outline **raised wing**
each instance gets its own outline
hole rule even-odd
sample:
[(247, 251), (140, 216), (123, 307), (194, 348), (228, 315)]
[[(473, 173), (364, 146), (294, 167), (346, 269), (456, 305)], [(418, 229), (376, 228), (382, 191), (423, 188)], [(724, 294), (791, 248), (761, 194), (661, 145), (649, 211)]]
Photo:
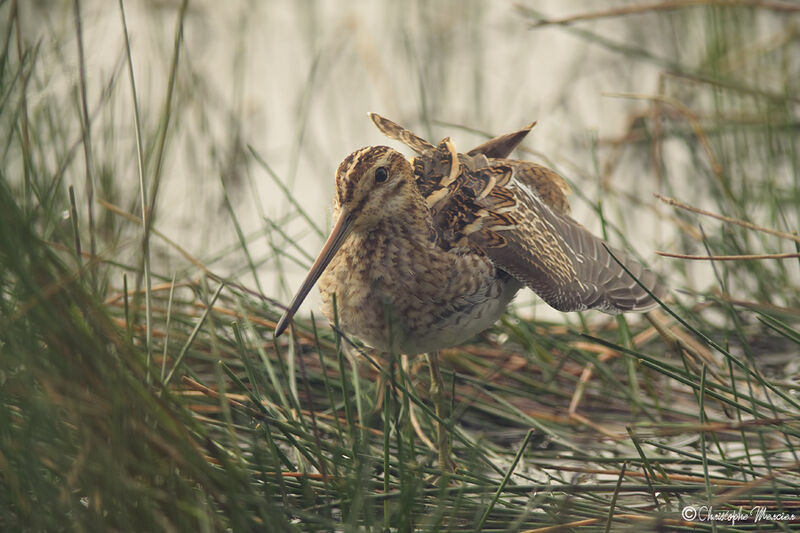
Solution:
[(489, 158), (494, 158), (499, 159), (508, 157), (511, 153), (531, 130), (537, 123), (533, 122), (523, 128), (514, 132), (496, 137), (487, 141), (467, 152), (467, 155), (474, 156), (481, 154)]
[(455, 253), (468, 252), (485, 254), (501, 269), (527, 285), (552, 307), (562, 311), (597, 309), (611, 313), (646, 310), (656, 305), (655, 300), (612, 258), (611, 253), (651, 292), (660, 298), (665, 292), (654, 274), (624, 252), (611, 248), (601, 239), (594, 236), (569, 216), (569, 206), (566, 196), (570, 189), (562, 177), (545, 167), (529, 162), (505, 159), (529, 132), (535, 123), (517, 131), (496, 137), (463, 154), (459, 154), (448, 137), (435, 146), (384, 117), (371, 113), (370, 118), (384, 134), (407, 145), (418, 154), (413, 161), (416, 183), (430, 210), (439, 246)]
[(428, 183), (440, 183), (439, 187), (426, 196), (441, 247), (449, 250), (479, 252), (489, 257), (495, 265), (527, 285), (552, 307), (562, 311), (597, 309), (611, 313), (646, 310), (656, 305), (655, 300), (615, 261), (614, 256), (648, 289), (659, 298), (665, 294), (655, 275), (628, 254), (610, 247), (571, 218), (565, 192), (570, 189), (561, 177), (544, 167), (528, 162), (492, 159), (483, 167), (480, 158), (458, 154), (458, 172), (455, 180), (449, 181), (445, 154), (452, 150), (448, 139), (436, 149), (442, 159), (418, 157), (416, 165), (433, 178)]
[(531, 189), (546, 205), (559, 214), (569, 214), (570, 206), (566, 195), (570, 193), (571, 189), (565, 180), (555, 172), (543, 166), (531, 162), (506, 160), (504, 163), (512, 167), (515, 181)]
[(429, 151), (434, 149), (434, 146), (410, 131), (390, 120), (376, 113), (370, 112), (369, 117), (382, 133), (388, 137), (403, 143), (416, 152), (421, 155)]
[(483, 223), (468, 235), (496, 265), (526, 284), (551, 306), (562, 311), (577, 311), (587, 309), (597, 309), (611, 313), (646, 310), (655, 306), (657, 302), (612, 258), (611, 253), (651, 292), (661, 299), (665, 292), (654, 274), (624, 252), (612, 248), (565, 214), (558, 213), (546, 205), (537, 194), (521, 181), (515, 180), (503, 191), (498, 190), (477, 203), (483, 207)]
[[(483, 155), (487, 158), (507, 158), (537, 123), (533, 122), (523, 128), (514, 132), (498, 136), (487, 141), (469, 151), (466, 155), (471, 156)], [(386, 118), (376, 113), (370, 112), (369, 116), (378, 129), (388, 137), (403, 143), (419, 154), (424, 155), (435, 147), (409, 130)]]

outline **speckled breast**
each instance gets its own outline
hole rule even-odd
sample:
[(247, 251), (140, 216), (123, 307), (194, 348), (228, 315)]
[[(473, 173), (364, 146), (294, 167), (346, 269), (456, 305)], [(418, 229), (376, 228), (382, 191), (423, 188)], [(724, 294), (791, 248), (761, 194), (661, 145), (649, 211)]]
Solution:
[(456, 254), (443, 251), (424, 240), (416, 241), (416, 235), (378, 229), (368, 234), (352, 236), (337, 254), (319, 280), (322, 302), (321, 311), (332, 323), (334, 315), (334, 293), (340, 327), (346, 333), (381, 351), (411, 354), (423, 353), (458, 344), (491, 326), (503, 312), (522, 284), (493, 265), (486, 257), (479, 254)]

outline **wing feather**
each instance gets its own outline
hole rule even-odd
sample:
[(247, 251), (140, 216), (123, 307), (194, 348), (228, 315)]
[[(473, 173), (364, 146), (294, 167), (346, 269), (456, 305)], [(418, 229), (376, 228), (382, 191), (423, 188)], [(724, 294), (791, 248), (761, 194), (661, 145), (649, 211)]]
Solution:
[(509, 156), (512, 152), (532, 129), (537, 123), (533, 122), (523, 128), (514, 132), (498, 136), (487, 141), (469, 151), (466, 155), (473, 156), (481, 154), (489, 158), (501, 159)]
[[(384, 117), (371, 112), (370, 118), (384, 134), (407, 145), (418, 154), (413, 163), (417, 187), (430, 209), (438, 245), (455, 253), (481, 253), (489, 257), (496, 266), (527, 285), (552, 307), (562, 311), (597, 309), (610, 313), (647, 310), (657, 304), (632, 276), (659, 298), (666, 294), (655, 275), (626, 253), (610, 247), (570, 217), (567, 196), (570, 187), (560, 175), (532, 162), (505, 159), (531, 130), (535, 122), (517, 131), (491, 139), (464, 154), (459, 154), (448, 137), (435, 146)], [(614, 258), (625, 266), (627, 273)]]
[(571, 211), (566, 195), (572, 191), (566, 181), (557, 173), (541, 165), (525, 161), (508, 160), (503, 163), (514, 167), (514, 178), (521, 183), (529, 187), (551, 208), (558, 213), (567, 214)]
[(392, 121), (375, 113), (369, 113), (370, 118), (380, 131), (390, 138), (403, 143), (416, 152), (421, 155), (429, 151), (435, 149), (433, 145), (421, 138), (415, 134)]
[[(646, 310), (656, 305), (655, 300), (612, 258), (611, 253), (646, 287), (659, 298), (665, 294), (655, 275), (626, 253), (610, 247), (601, 239), (593, 235), (567, 215), (556, 212), (548, 206), (525, 184), (514, 182), (510, 187), (517, 206), (509, 216), (515, 222), (506, 227), (484, 224), (468, 236), (496, 265), (527, 285), (551, 306), (562, 311), (577, 311), (587, 309), (597, 309), (610, 313)], [(495, 236), (496, 232), (502, 234), (502, 243)], [(487, 216), (487, 220), (496, 220)]]

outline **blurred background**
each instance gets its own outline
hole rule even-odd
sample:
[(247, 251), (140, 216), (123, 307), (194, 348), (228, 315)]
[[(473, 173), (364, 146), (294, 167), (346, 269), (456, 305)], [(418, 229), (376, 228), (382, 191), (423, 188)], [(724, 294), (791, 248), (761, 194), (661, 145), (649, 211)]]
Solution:
[[(676, 261), (655, 258), (654, 249), (691, 253), (700, 250), (674, 223), (663, 221), (673, 210), (653, 198), (656, 192), (711, 210), (734, 195), (748, 203), (738, 207), (764, 225), (790, 231), (797, 228), (796, 130), (798, 43), (796, 10), (674, 8), (636, 9), (636, 5), (572, 1), (507, 2), (459, 1), (428, 2), (246, 1), (192, 1), (182, 16), (178, 1), (136, 1), (125, 5), (144, 147), (146, 187), (153, 187), (159, 133), (168, 125), (153, 224), (221, 275), (239, 275), (248, 287), (256, 283), (242, 250), (224, 251), (239, 242), (230, 210), (246, 237), (265, 294), (287, 301), (323, 240), (286, 197), (291, 194), (323, 233), (328, 233), (334, 169), (347, 154), (365, 145), (390, 143), (368, 122), (367, 111), (377, 111), (435, 142), (449, 134), (463, 151), (487, 138), (537, 120), (523, 156), (551, 166), (567, 179), (577, 194), (572, 197), (574, 217), (596, 232), (604, 231), (615, 245), (629, 245), (674, 284), (700, 289), (714, 281), (710, 265), (684, 264), (691, 276), (674, 280), (669, 274)], [(134, 110), (120, 9), (116, 1), (81, 1), (86, 98), (90, 113), (96, 195), (133, 212), (140, 210)], [(20, 2), (21, 40), (38, 45), (27, 105), (36, 116), (59, 110), (59, 119), (80, 118), (78, 95), (80, 84), (74, 6), (71, 2)], [(63, 184), (75, 185), (78, 206), (87, 206), (85, 162), (76, 156), (63, 167)], [(58, 161), (76, 139), (80, 121), (52, 125), (60, 137), (47, 152)], [(167, 270), (191, 275), (184, 260), (159, 242), (153, 243), (153, 258)], [(169, 89), (178, 23), (183, 31), (173, 89)], [(709, 220), (709, 239), (722, 238)], [(316, 290), (304, 309), (317, 309)], [(517, 305), (525, 311), (532, 298), (521, 298)], [(600, 212), (614, 229), (602, 229)], [(129, 224), (118, 229), (128, 236)]]

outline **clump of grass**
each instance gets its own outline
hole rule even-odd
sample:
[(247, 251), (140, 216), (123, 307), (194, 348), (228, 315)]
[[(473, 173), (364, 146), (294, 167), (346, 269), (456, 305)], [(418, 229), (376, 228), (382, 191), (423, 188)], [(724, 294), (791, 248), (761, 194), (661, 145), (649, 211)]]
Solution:
[[(436, 417), (428, 396), (428, 376), (421, 358), (377, 355), (313, 318), (298, 320), (289, 338), (274, 339), (272, 332), (282, 308), (252, 280), (262, 262), (250, 247), (262, 232), (249, 234), (226, 195), (226, 214), (236, 227), (236, 244), (197, 259), (143, 219), (158, 202), (157, 186), (144, 178), (136, 198), (118, 198), (111, 179), (96, 179), (93, 225), (65, 179), (86, 178), (86, 167), (115, 168), (92, 146), (92, 128), (69, 128), (54, 102), (27, 98), (39, 77), (38, 46), (19, 38), (19, 17), (12, 2), (0, 70), (4, 154), (0, 190), (0, 527), (10, 530), (279, 530), (517, 531), (556, 526), (584, 530), (714, 528), (749, 530), (754, 523), (689, 523), (681, 512), (690, 503), (722, 510), (759, 507), (800, 516), (800, 400), (796, 394), (800, 340), (796, 251), (798, 155), (796, 97), (797, 73), (782, 67), (791, 42), (780, 25), (770, 46), (748, 56), (734, 36), (747, 35), (764, 14), (754, 9), (708, 6), (679, 10), (654, 21), (672, 31), (700, 13), (707, 27), (707, 50), (698, 57), (661, 57), (642, 47), (611, 41), (580, 26), (565, 27), (592, 45), (611, 49), (623, 61), (647, 61), (664, 69), (660, 93), (631, 95), (649, 105), (622, 139), (597, 139), (595, 174), (606, 187), (601, 215), (635, 200), (611, 185), (624, 157), (641, 158), (661, 181), (659, 191), (679, 202), (648, 204), (670, 229), (667, 252), (711, 256), (705, 275), (686, 257), (661, 264), (675, 295), (643, 320), (532, 319), (513, 310), (489, 331), (441, 354), (450, 408), (444, 422), (452, 437), (456, 472), (442, 476), (433, 444)], [(284, 217), (272, 221), (268, 237), (276, 257), (308, 265), (311, 256), (295, 245), (287, 222), (303, 218), (312, 232), (319, 231), (297, 201), (290, 201)], [(150, 134), (140, 127), (142, 178), (159, 176), (177, 100), (160, 108), (160, 129)], [(183, 258), (190, 267), (177, 273), (155, 260), (148, 274), (142, 257), (157, 244), (162, 255)], [(282, 181), (255, 146), (247, 156), (255, 171)], [(170, 72), (179, 77), (182, 11), (179, 16)], [(669, 156), (678, 154), (692, 163), (691, 189)], [(782, 252), (783, 259), (722, 260), (718, 257)], [(230, 256), (244, 257), (242, 272), (225, 272), (219, 264)], [(94, 120), (82, 86), (75, 116)], [(772, 519), (767, 527), (787, 530), (797, 523)], [(686, 207), (691, 204), (727, 218), (710, 218)], [(100, 105), (116, 93), (110, 80)]]

